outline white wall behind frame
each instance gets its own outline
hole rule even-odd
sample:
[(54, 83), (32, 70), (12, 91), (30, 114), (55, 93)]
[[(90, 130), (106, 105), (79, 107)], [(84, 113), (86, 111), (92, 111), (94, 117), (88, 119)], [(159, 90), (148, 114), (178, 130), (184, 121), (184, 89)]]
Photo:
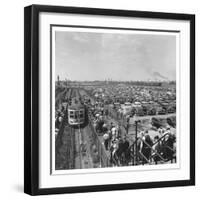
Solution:
[[(43, 0), (25, 1), (21, 0), (15, 1), (13, 0), (1, 1), (1, 15), (0, 19), (1, 25), (0, 40), (1, 60), (0, 58), (1, 68), (0, 79), (1, 83), (0, 86), (1, 96), (0, 100), (1, 120), (1, 131), (0, 156), (1, 160), (0, 171), (0, 181), (1, 199), (17, 199), (22, 200), (34, 198), (21, 193), (23, 192), (23, 7), (32, 4), (66, 5), (85, 6), (108, 8), (142, 10), (170, 12), (196, 13), (196, 36), (197, 34), (196, 44), (199, 44), (200, 27), (198, 23), (200, 16), (200, 8), (198, 0), (168, 0), (164, 1), (156, 0), (142, 0), (138, 1), (128, 0), (82, 0), (73, 1), (75, 0), (50, 0), (52, 1)], [(198, 199), (200, 192), (200, 175), (199, 171), (200, 167), (200, 146), (197, 145), (196, 151), (197, 169), (196, 179), (197, 181), (197, 186), (193, 187), (184, 187), (143, 190), (108, 192), (99, 193), (79, 194), (61, 195), (53, 196), (55, 195), (48, 196), (48, 199), (85, 199), (89, 200), (98, 199), (121, 199), (125, 198), (130, 199), (166, 199)], [(196, 68), (196, 80), (197, 89), (196, 98), (197, 102), (200, 102), (200, 68)], [(200, 111), (200, 104), (196, 104), (196, 124), (197, 133), (200, 131)], [(200, 65), (200, 58), (196, 56), (196, 66)], [(197, 55), (200, 55), (200, 49), (199, 45), (196, 45)], [(196, 134), (196, 141), (200, 141), (200, 136)], [(36, 199), (46, 199), (46, 196), (41, 196)], [(13, 117), (12, 123), (8, 120)]]

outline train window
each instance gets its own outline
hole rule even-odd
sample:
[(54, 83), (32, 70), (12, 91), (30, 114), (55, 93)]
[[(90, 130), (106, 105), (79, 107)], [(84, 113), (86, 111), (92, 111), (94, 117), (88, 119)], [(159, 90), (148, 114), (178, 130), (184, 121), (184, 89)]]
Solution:
[(71, 111), (69, 113), (70, 118), (74, 118), (74, 113), (75, 112)]
[(80, 118), (84, 118), (84, 110), (80, 110)]
[(75, 119), (79, 118), (79, 111), (75, 111)]

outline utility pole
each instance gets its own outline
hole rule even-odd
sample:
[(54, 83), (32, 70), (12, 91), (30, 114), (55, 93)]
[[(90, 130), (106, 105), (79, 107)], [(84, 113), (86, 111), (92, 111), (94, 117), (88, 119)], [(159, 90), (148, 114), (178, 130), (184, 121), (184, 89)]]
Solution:
[(134, 122), (135, 120), (135, 146), (134, 150), (135, 158), (135, 162), (134, 162), (136, 166), (138, 163), (138, 149), (137, 145), (138, 141), (137, 143), (138, 139), (138, 123), (140, 123), (140, 120), (138, 120), (136, 114), (135, 114), (134, 118), (135, 118)]
[(79, 132), (81, 135), (80, 126), (80, 111), (78, 111), (79, 113)]
[(128, 135), (129, 128), (130, 124), (130, 117), (128, 116), (126, 120), (127, 125), (126, 126), (126, 134)]
[(137, 165), (138, 159), (138, 153), (137, 140), (138, 136), (137, 135), (137, 130), (138, 122), (136, 119), (135, 124), (135, 161), (136, 159), (135, 165)]

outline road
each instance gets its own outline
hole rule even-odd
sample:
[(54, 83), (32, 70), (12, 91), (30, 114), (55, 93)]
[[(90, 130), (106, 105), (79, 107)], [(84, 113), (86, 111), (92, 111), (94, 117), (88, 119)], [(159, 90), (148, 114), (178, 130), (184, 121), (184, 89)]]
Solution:
[[(172, 114), (158, 115), (153, 115), (141, 116), (137, 116), (137, 120), (142, 120), (140, 121), (144, 120), (148, 120), (149, 118), (149, 120), (154, 117), (156, 118), (160, 118), (165, 119), (169, 117), (176, 117), (176, 113), (170, 113)], [(130, 119), (130, 124), (134, 124), (135, 122), (135, 118), (133, 117), (131, 118)]]

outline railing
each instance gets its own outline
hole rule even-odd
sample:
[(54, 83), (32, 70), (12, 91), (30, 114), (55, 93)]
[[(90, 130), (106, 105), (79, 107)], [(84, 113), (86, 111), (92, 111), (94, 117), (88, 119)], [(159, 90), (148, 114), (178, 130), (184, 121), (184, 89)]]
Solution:
[[(145, 141), (140, 138), (138, 139), (140, 140), (149, 148), (150, 148), (153, 153), (155, 153), (163, 162), (165, 160), (157, 151), (152, 148), (153, 145), (154, 147), (154, 144), (151, 146)], [(152, 156), (152, 154), (150, 157), (151, 160)]]
[[(146, 141), (142, 140), (142, 138), (139, 138), (133, 142), (133, 144), (128, 148), (132, 149), (132, 163), (133, 165), (137, 165), (139, 162), (138, 157), (139, 159), (139, 156), (147, 162), (145, 163), (152, 164), (152, 160), (153, 156), (155, 155), (159, 157), (161, 161), (165, 162), (166, 160), (163, 156), (154, 149), (153, 146), (157, 144), (163, 140), (168, 136), (171, 136), (169, 135), (171, 134), (167, 133), (160, 138), (154, 143), (153, 144), (152, 146), (147, 143)], [(137, 143), (139, 140), (145, 144), (151, 151), (151, 155), (150, 156), (148, 160), (145, 155), (140, 151), (138, 151), (138, 148)], [(169, 145), (163, 144), (163, 147), (166, 148), (171, 149), (169, 150), (173, 152), (174, 154), (175, 152), (175, 150), (168, 146)], [(174, 158), (171, 158), (171, 162), (172, 160)], [(154, 155), (153, 154), (154, 152)]]
[[(161, 141), (164, 140), (167, 136), (171, 136), (169, 135), (171, 134), (167, 133), (165, 134), (156, 141), (153, 145), (153, 146), (161, 142), (162, 142), (164, 147), (167, 148), (172, 152), (174, 153), (172, 154), (176, 153), (176, 151)], [(171, 159), (171, 163), (172, 161), (174, 157), (172, 157)], [(175, 158), (176, 160), (176, 155)]]
[(139, 164), (139, 160), (138, 159), (140, 155), (140, 158), (144, 159), (146, 162), (146, 163), (150, 164), (150, 162), (142, 152), (138, 151), (137, 147), (138, 149), (138, 146), (136, 144), (137, 141), (135, 141), (129, 148), (132, 153), (131, 156), (132, 161), (132, 165), (137, 165)]

